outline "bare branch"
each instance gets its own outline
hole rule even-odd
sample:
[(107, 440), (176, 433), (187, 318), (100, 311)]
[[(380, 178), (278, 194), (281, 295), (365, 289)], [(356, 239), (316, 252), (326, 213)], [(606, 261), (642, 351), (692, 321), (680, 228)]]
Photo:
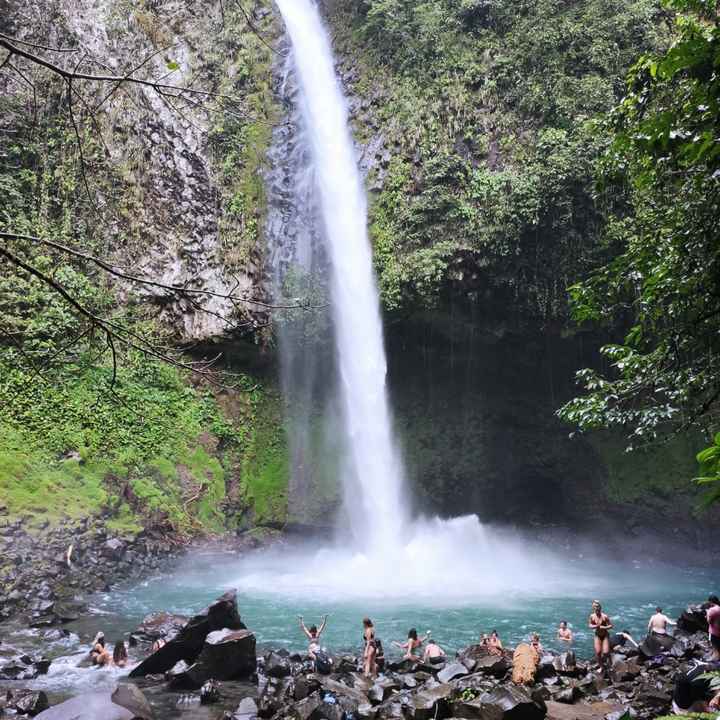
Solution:
[(10, 41), (31, 47), (52, 52), (65, 53), (73, 53), (78, 52), (81, 48), (56, 48), (19, 39), (5, 34), (5, 33), (0, 32), (0, 37), (4, 38)]
[(275, 305), (255, 299), (207, 290), (166, 284), (152, 279), (133, 275), (116, 268), (100, 258), (54, 241), (27, 235), (4, 232), (0, 231), (0, 239), (9, 240), (22, 240), (42, 244), (83, 260), (93, 263), (110, 274), (125, 280), (136, 283), (167, 290), (182, 296), (197, 295), (202, 295), (230, 300), (271, 309), (321, 309), (326, 308), (328, 304), (315, 306), (301, 304), (285, 305)]
[(185, 87), (138, 78), (109, 75), (97, 75), (86, 73), (70, 71), (37, 55), (24, 50), (18, 47), (0, 35), (0, 45), (11, 52), (46, 68), (67, 80), (79, 80), (120, 83), (131, 83), (151, 88), (156, 91), (163, 90), (173, 90), (183, 93), (228, 100), (236, 102), (236, 98), (208, 91)]

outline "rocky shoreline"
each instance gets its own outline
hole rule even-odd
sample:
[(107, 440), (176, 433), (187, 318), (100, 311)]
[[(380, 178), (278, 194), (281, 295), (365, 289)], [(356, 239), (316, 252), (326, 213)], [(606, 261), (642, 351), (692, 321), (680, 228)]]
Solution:
[[(670, 713), (675, 676), (710, 656), (704, 615), (700, 606), (692, 606), (680, 617), (674, 639), (661, 647), (651, 636), (635, 648), (617, 648), (612, 655), (611, 669), (604, 675), (571, 653), (544, 652), (530, 677), (520, 684), (513, 676), (513, 653), (491, 654), (485, 645), (470, 645), (436, 666), (404, 661), (388, 664), (379, 678), (367, 679), (360, 671), (360, 657), (343, 653), (333, 656), (330, 672), (320, 674), (308, 657), (285, 650), (270, 650), (258, 656), (254, 634), (241, 621), (234, 591), (230, 591), (190, 619), (166, 613), (152, 614), (130, 636), (130, 643), (144, 658), (117, 688), (78, 696), (49, 709), (46, 693), (14, 687), (0, 705), (0, 713), (23, 714), (47, 720), (85, 719), (124, 720), (160, 718), (143, 693), (171, 695), (178, 705), (208, 705), (233, 697), (233, 709), (207, 708), (204, 716), (224, 720), (439, 720), (454, 718), (473, 720), (619, 720), (625, 718), (648, 720)], [(18, 657), (0, 668), (0, 677), (27, 663), (34, 663), (32, 672), (48, 672), (33, 659)], [(160, 638), (165, 644), (153, 653), (150, 645)]]
[(279, 533), (268, 530), (262, 538), (252, 532), (236, 535), (227, 534), (220, 537), (190, 538), (165, 531), (143, 530), (132, 533), (118, 533), (107, 527), (102, 518), (87, 518), (77, 522), (65, 521), (54, 527), (27, 528), (22, 519), (17, 519), (0, 526), (0, 622), (13, 618), (21, 618), (31, 627), (49, 627), (77, 619), (87, 611), (86, 599), (94, 592), (107, 591), (116, 583), (150, 575), (169, 566), (190, 550), (218, 549), (243, 551), (256, 548), (273, 541)]

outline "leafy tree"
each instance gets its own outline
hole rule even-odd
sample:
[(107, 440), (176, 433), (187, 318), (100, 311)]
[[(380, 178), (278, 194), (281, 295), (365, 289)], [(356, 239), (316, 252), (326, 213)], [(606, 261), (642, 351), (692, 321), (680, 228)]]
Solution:
[[(577, 374), (587, 393), (564, 406), (559, 415), (583, 429), (616, 426), (626, 428), (633, 444), (651, 441), (669, 432), (697, 428), (713, 432), (720, 422), (720, 75), (720, 30), (717, 3), (706, 0), (668, 0), (667, 7), (676, 12), (676, 39), (665, 53), (643, 55), (630, 72), (626, 97), (612, 114), (610, 130), (615, 136), (602, 168), (602, 191), (616, 197), (606, 237), (615, 259), (569, 290), (578, 322), (620, 322), (626, 329), (623, 339), (600, 350), (611, 366), (608, 373), (586, 368)], [(698, 456), (707, 473), (703, 480), (720, 479), (717, 445)]]

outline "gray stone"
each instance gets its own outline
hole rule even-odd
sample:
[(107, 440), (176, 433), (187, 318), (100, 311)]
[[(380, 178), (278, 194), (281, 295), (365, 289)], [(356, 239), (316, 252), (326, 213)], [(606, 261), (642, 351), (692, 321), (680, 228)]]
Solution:
[(464, 664), (457, 662), (448, 665), (438, 673), (438, 680), (442, 683), (446, 683), (455, 678), (468, 674), (468, 669)]

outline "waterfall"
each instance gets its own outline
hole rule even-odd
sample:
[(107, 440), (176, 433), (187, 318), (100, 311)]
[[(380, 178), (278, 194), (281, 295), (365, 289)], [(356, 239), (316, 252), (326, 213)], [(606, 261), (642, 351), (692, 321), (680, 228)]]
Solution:
[[(342, 426), (343, 465), (340, 470), (348, 515), (357, 547), (364, 550), (397, 547), (406, 517), (403, 502), (403, 471), (393, 434), (386, 389), (386, 361), (378, 295), (372, 264), (372, 253), (367, 230), (367, 207), (364, 187), (349, 126), (348, 107), (335, 71), (330, 42), (316, 7), (311, 0), (275, 0), (283, 17), (292, 48), (291, 69), (297, 76), (301, 126), (298, 131), (309, 152), (308, 167), (294, 174), (295, 197), (298, 197), (298, 173), (311, 174), (316, 195), (318, 230), (324, 240), (329, 278), (337, 383)], [(314, 215), (309, 193), (305, 206), (306, 220), (302, 225), (308, 236), (303, 243), (307, 249)], [(296, 430), (295, 441), (291, 440), (294, 468), (297, 472), (301, 465), (298, 449), (303, 437)], [(302, 265), (301, 243), (296, 243), (295, 265)], [(305, 252), (305, 269), (312, 253)], [(309, 369), (299, 362), (300, 372)]]

